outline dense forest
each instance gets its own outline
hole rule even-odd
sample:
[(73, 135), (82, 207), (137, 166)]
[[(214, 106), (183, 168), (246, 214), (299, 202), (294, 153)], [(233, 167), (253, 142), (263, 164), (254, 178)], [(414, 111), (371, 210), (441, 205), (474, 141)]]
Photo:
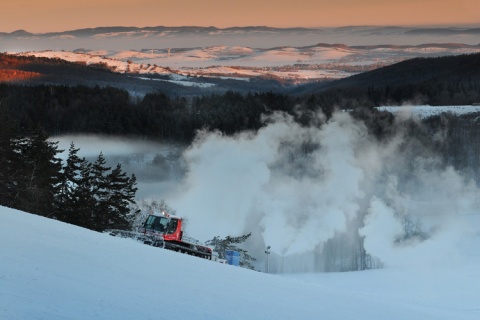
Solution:
[(56, 135), (74, 133), (89, 133), (146, 137), (157, 140), (191, 142), (198, 130), (204, 129), (217, 130), (226, 134), (232, 134), (244, 130), (258, 130), (262, 125), (262, 117), (277, 111), (287, 112), (302, 124), (307, 125), (315, 118), (314, 114), (321, 111), (328, 119), (335, 109), (362, 110), (393, 102), (397, 104), (407, 101), (430, 99), (435, 105), (441, 102), (444, 96), (449, 105), (471, 104), (480, 94), (480, 82), (461, 84), (453, 82), (430, 88), (429, 94), (419, 95), (417, 91), (423, 86), (396, 87), (357, 89), (336, 89), (313, 95), (295, 96), (269, 92), (241, 94), (236, 92), (193, 97), (171, 97), (162, 93), (148, 94), (142, 99), (134, 99), (125, 91), (114, 87), (58, 86), (26, 86), (6, 84), (0, 84), (0, 102), (18, 125), (19, 130), (25, 133), (40, 127), (49, 135)]
[(197, 130), (204, 128), (217, 129), (228, 134), (246, 129), (253, 130), (260, 128), (262, 114), (277, 111), (293, 112), (293, 100), (287, 96), (270, 93), (259, 93), (243, 95), (231, 91), (221, 95), (202, 96), (188, 99), (184, 97), (172, 98), (164, 94), (148, 94), (138, 102), (125, 91), (111, 87), (107, 88), (78, 86), (74, 87), (62, 86), (20, 86), (0, 84), (0, 101), (4, 107), (8, 109), (20, 128), (27, 131), (40, 125), (50, 136), (69, 133), (93, 133), (133, 135), (165, 140), (191, 141)]
[(452, 56), (433, 58), (416, 58), (378, 69), (328, 83), (311, 84), (292, 89), (293, 93), (301, 95), (312, 94), (317, 100), (327, 103), (334, 103), (343, 108), (350, 108), (358, 106), (398, 105), (407, 104), (450, 105), (468, 105), (480, 102), (480, 54), (472, 54), (470, 55)]

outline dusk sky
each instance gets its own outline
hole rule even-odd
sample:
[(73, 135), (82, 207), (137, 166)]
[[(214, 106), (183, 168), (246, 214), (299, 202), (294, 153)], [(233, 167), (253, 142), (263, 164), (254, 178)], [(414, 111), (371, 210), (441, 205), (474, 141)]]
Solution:
[(457, 25), (480, 24), (480, 0), (277, 0), (273, 1), (251, 0), (86, 0), (79, 1), (59, 0), (16, 0), (3, 3), (0, 12), (0, 32), (10, 32), (21, 29), (37, 33), (60, 31), (103, 26), (213, 26), (221, 28), (237, 26), (306, 27), (322, 27), (356, 25)]

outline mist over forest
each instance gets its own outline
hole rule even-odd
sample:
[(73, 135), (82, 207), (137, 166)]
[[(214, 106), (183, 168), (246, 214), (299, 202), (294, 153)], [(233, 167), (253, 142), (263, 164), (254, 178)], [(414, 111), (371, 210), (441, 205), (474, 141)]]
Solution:
[(179, 215), (188, 219), (188, 232), (204, 241), (216, 236), (238, 235), (252, 232), (252, 236), (245, 245), (247, 250), (259, 259), (258, 269), (263, 267), (264, 248), (269, 244), (272, 249), (271, 263), (273, 272), (344, 271), (408, 264), (449, 263), (455, 254), (454, 246), (471, 232), (464, 219), (465, 215), (476, 213), (479, 193), (478, 134), (475, 115), (460, 118), (445, 113), (422, 121), (386, 113), (363, 110), (349, 113), (337, 111), (328, 119), (319, 111), (308, 126), (298, 123), (288, 114), (278, 112), (263, 118), (264, 126), (256, 131), (242, 131), (229, 136), (215, 130), (201, 130), (191, 144), (162, 143), (103, 136), (65, 136), (53, 137), (63, 148), (72, 141), (81, 149), (81, 155), (94, 157), (101, 150), (112, 163), (120, 161), (126, 171), (135, 173), (138, 178), (138, 198), (148, 201), (166, 201)]
[[(263, 269), (266, 247), (271, 246), (272, 272), (341, 271), (361, 270), (395, 265), (453, 263), (458, 252), (454, 248), (476, 232), (464, 218), (478, 209), (480, 174), (478, 112), (460, 116), (448, 113), (420, 119), (378, 111), (375, 107), (387, 103), (401, 104), (413, 101), (460, 104), (478, 102), (479, 77), (465, 66), (466, 78), (458, 74), (448, 78), (449, 63), (443, 73), (432, 67), (428, 76), (412, 86), (412, 74), (400, 78), (397, 67), (370, 73), (371, 78), (358, 77), (307, 93), (292, 95), (271, 92), (225, 93), (187, 97), (153, 93), (138, 99), (120, 88), (106, 87), (0, 84), (1, 146), (4, 155), (0, 188), (0, 204), (103, 231), (109, 227), (109, 219), (103, 216), (100, 227), (92, 216), (91, 208), (111, 208), (113, 199), (91, 194), (92, 206), (82, 204), (87, 221), (76, 221), (73, 215), (61, 216), (59, 208), (68, 208), (75, 212), (68, 200), (58, 198), (58, 184), (61, 180), (66, 191), (78, 177), (65, 175), (68, 166), (80, 176), (94, 175), (96, 180), (84, 181), (83, 187), (89, 192), (94, 181), (119, 179), (124, 187), (120, 203), (112, 212), (121, 216), (118, 225), (130, 229), (135, 219), (130, 200), (165, 202), (187, 221), (189, 234), (205, 241), (217, 236), (253, 234), (243, 245), (257, 260), (256, 269)], [(374, 86), (364, 85), (383, 72), (396, 74), (388, 84)], [(478, 63), (479, 54), (459, 57), (454, 62), (461, 65)], [(411, 67), (425, 65), (422, 58), (409, 63)], [(38, 178), (35, 169), (44, 166), (45, 174)], [(442, 65), (442, 59), (434, 60), (435, 66)]]

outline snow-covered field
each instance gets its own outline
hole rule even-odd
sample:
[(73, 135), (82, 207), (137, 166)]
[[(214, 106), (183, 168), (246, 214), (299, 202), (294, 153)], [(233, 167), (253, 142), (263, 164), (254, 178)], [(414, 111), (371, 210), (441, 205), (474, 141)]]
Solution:
[(17, 52), (20, 55), (34, 55), (38, 57), (58, 58), (73, 62), (82, 62), (87, 64), (104, 63), (119, 73), (133, 73), (143, 75), (171, 75), (221, 77), (231, 77), (247, 79), (254, 77), (276, 77), (300, 82), (330, 79), (339, 79), (372, 69), (392, 64), (410, 58), (465, 54), (480, 52), (480, 48), (460, 45), (449, 47), (438, 45), (415, 47), (393, 47), (389, 46), (379, 47), (350, 47), (343, 45), (329, 45), (319, 44), (314, 46), (300, 47), (285, 46), (265, 49), (236, 46), (210, 46), (190, 48), (179, 48), (131, 50), (80, 50), (70, 51), (56, 50)]
[[(448, 263), (419, 267), (401, 267), (346, 273), (268, 275), (143, 245), (134, 241), (112, 237), (52, 220), (6, 208), (0, 206), (0, 319), (262, 319), (437, 319), (480, 319), (479, 236), (462, 246), (459, 256)], [(472, 223), (480, 223), (479, 215), (472, 215)]]

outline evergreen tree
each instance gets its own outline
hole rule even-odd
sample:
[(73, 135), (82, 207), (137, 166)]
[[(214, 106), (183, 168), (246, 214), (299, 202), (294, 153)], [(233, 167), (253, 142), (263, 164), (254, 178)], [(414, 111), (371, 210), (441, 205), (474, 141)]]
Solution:
[(101, 152), (94, 164), (78, 157), (78, 150), (72, 142), (69, 149), (69, 154), (63, 170), (63, 176), (59, 193), (57, 197), (57, 205), (59, 217), (63, 221), (98, 231), (103, 231), (107, 229), (130, 229), (133, 217), (129, 217), (137, 189), (135, 175), (128, 177), (119, 164), (112, 170), (107, 166), (105, 158)]
[(236, 246), (246, 241), (251, 235), (249, 232), (248, 234), (236, 237), (228, 236), (223, 239), (216, 235), (213, 239), (207, 241), (205, 244), (214, 248), (213, 250), (219, 254), (219, 259), (226, 259), (226, 250), (232, 250), (240, 252), (240, 266), (245, 268), (254, 269), (251, 263), (252, 262), (257, 260), (250, 255), (247, 251), (243, 249)]
[(61, 183), (61, 159), (56, 157), (60, 151), (57, 146), (58, 142), (51, 142), (47, 140), (47, 135), (41, 131), (30, 137), (19, 140), (17, 145), (20, 163), (20, 167), (22, 171), (22, 177), (17, 182), (17, 194), (14, 200), (14, 204), (15, 208), (28, 212), (51, 217), (55, 217), (55, 196), (58, 194)]
[(95, 201), (95, 205), (92, 216), (92, 223), (90, 228), (99, 231), (103, 231), (108, 228), (109, 220), (109, 208), (108, 199), (109, 195), (108, 186), (108, 182), (107, 178), (108, 172), (111, 168), (106, 166), (106, 160), (101, 151), (96, 161), (93, 164), (91, 168), (92, 179), (91, 184), (91, 190), (93, 194)]
[(107, 197), (105, 200), (107, 201), (108, 215), (105, 228), (126, 229), (130, 229), (129, 217), (130, 209), (129, 205), (134, 203), (134, 199), (137, 188), (135, 187), (136, 183), (136, 176), (132, 174), (131, 178), (127, 177), (126, 173), (122, 171), (121, 165), (117, 164), (116, 168), (112, 170), (110, 174), (108, 174), (107, 179), (108, 184), (107, 189)]
[[(101, 152), (99, 156), (91, 168), (91, 178), (89, 191), (94, 202), (91, 220), (87, 227), (99, 231), (103, 231), (107, 229), (129, 229), (131, 226), (129, 214), (130, 212), (130, 204), (134, 203), (135, 194), (137, 190), (136, 186), (136, 179), (135, 175), (129, 177), (123, 172), (120, 163), (114, 169), (109, 172), (111, 168), (106, 166), (106, 160)], [(89, 196), (85, 199), (89, 200)]]
[[(81, 149), (75, 147), (74, 143), (71, 142), (69, 150), (68, 158), (67, 158), (63, 173), (66, 181), (71, 182), (74, 186), (78, 186), (80, 181), (80, 175), (82, 164), (85, 160), (85, 157), (83, 160), (78, 157), (78, 151)], [(66, 187), (69, 188), (68, 184)]]
[(79, 183), (73, 193), (73, 197), (72, 210), (73, 214), (71, 219), (73, 219), (71, 223), (91, 229), (96, 231), (94, 219), (97, 201), (96, 201), (93, 189), (93, 181), (92, 164), (83, 158), (80, 167), (80, 176)]
[(16, 130), (13, 119), (11, 118), (6, 105), (3, 100), (0, 100), (0, 205), (11, 207), (13, 207), (13, 200), (16, 194), (16, 181), (20, 178), (21, 172), (19, 166), (19, 161), (17, 153), (15, 152), (16, 146)]
[(63, 171), (62, 181), (59, 193), (57, 197), (57, 215), (60, 220), (77, 225), (88, 227), (91, 226), (92, 212), (92, 208), (94, 207), (93, 194), (91, 190), (91, 170), (92, 165), (84, 158), (82, 159), (78, 157), (79, 148), (76, 149), (72, 141), (69, 149), (69, 153)]

